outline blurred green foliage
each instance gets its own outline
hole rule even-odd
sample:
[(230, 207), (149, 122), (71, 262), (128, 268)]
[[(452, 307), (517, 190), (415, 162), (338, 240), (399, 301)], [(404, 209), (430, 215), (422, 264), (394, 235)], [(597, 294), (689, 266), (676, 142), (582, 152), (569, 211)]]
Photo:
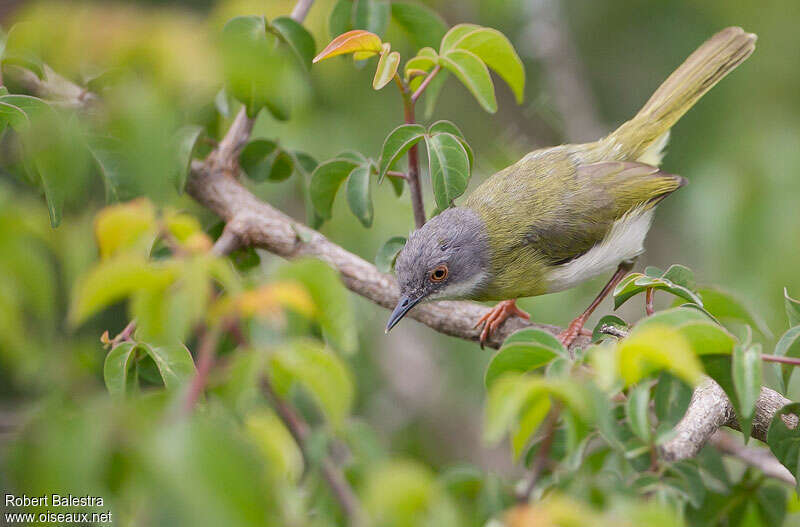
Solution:
[[(238, 251), (225, 260), (207, 252), (221, 230), (217, 220), (182, 193), (192, 160), (207, 155), (234, 119), (241, 100), (258, 120), (240, 161), (254, 193), (386, 270), (414, 222), (401, 179), (375, 184), (409, 148), (385, 139), (403, 120), (401, 97), (390, 88), (374, 91), (372, 61), (333, 60), (309, 69), (311, 57), (336, 35), (351, 29), (368, 28), (424, 74), (439, 54), (454, 80), (441, 75), (428, 88), (414, 141), (447, 142), (461, 154), (432, 161), (434, 185), (424, 196), (430, 212), (534, 148), (568, 140), (532, 38), (548, 2), (474, 1), (399, 2), (332, 0), (316, 2), (302, 28), (288, 20), (293, 1), (109, 2), (25, 1), (4, 21), (0, 53), (5, 89), (0, 95), (0, 367), (0, 487), (16, 494), (68, 493), (103, 497), (122, 525), (333, 525), (347, 521), (325, 478), (326, 462), (340, 466), (369, 518), (378, 525), (481, 525), (504, 517), (508, 525), (789, 525), (797, 521), (797, 496), (707, 448), (697, 460), (651, 467), (650, 453), (683, 414), (692, 386), (704, 371), (722, 384), (746, 428), (762, 381), (794, 399), (799, 390), (790, 368), (760, 362), (762, 353), (800, 358), (798, 322), (800, 212), (795, 201), (800, 189), (800, 111), (796, 4), (626, 0), (610, 3), (559, 3), (568, 37), (573, 39), (598, 115), (609, 129), (634, 113), (664, 77), (704, 39), (726, 25), (740, 25), (760, 36), (754, 56), (675, 126), (664, 168), (693, 182), (661, 206), (643, 261), (663, 267), (677, 260), (693, 268), (646, 269), (622, 282), (615, 297), (622, 318), (600, 320), (593, 345), (574, 361), (547, 333), (520, 332), (492, 357), (471, 345), (405, 324), (389, 338), (383, 335), (385, 313), (345, 292), (333, 270), (316, 260), (285, 264), (258, 250)], [(30, 92), (22, 70), (46, 78), (47, 66), (101, 98), (79, 113), (65, 104), (45, 105), (18, 95)], [(533, 505), (513, 507), (514, 486), (539, 454), (548, 413), (556, 407), (563, 416), (548, 456), (559, 468), (537, 482)], [(523, 301), (539, 321), (564, 325), (598, 288), (596, 281), (564, 293)], [(186, 410), (203, 341), (219, 329), (216, 363), (191, 415)], [(797, 433), (778, 422), (768, 432), (772, 452), (797, 476)], [(465, 22), (487, 27), (455, 51), (438, 47), (447, 29)], [(300, 446), (273, 398), (291, 404), (310, 427)], [(636, 325), (647, 288), (658, 289), (658, 308), (679, 304)], [(631, 335), (620, 342), (599, 331), (603, 322)], [(128, 340), (112, 342), (132, 317), (139, 324)], [(314, 184), (313, 175), (332, 170), (337, 185)], [(625, 404), (609, 402), (622, 389), (628, 396)], [(400, 66), (412, 88), (421, 83)], [(508, 436), (512, 445), (486, 446)], [(347, 199), (333, 200), (340, 183)], [(492, 82), (487, 66), (506, 82)], [(591, 378), (575, 365), (592, 365)]]

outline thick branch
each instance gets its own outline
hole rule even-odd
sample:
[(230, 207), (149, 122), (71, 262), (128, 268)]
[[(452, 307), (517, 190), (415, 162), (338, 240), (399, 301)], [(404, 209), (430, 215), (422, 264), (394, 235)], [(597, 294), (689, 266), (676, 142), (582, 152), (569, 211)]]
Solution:
[[(713, 380), (707, 379), (694, 392), (686, 413), (674, 429), (674, 438), (659, 446), (659, 455), (668, 462), (694, 457), (721, 427), (725, 426), (740, 430), (732, 404), (721, 387)], [(756, 403), (752, 425), (751, 436), (762, 441), (766, 441), (766, 434), (773, 417), (782, 407), (791, 402), (776, 391), (763, 387)], [(786, 416), (785, 419), (788, 426), (797, 426), (797, 417)]]
[(8, 71), (25, 90), (56, 105), (72, 108), (85, 108), (98, 99), (95, 94), (74, 83), (57, 73), (48, 66), (44, 64), (44, 76), (41, 80), (36, 74), (25, 68), (14, 66), (8, 67)]
[[(326, 261), (339, 271), (345, 287), (387, 309), (394, 308), (399, 297), (399, 290), (394, 277), (380, 272), (371, 264), (331, 242), (320, 233), (305, 226), (258, 199), (228, 172), (209, 170), (202, 162), (195, 162), (187, 187), (188, 193), (227, 223), (226, 230), (237, 236), (242, 245), (258, 247), (288, 259), (314, 257)], [(418, 306), (408, 315), (440, 332), (469, 340), (477, 341), (481, 331), (472, 326), (490, 308), (471, 302), (444, 301)], [(487, 345), (497, 349), (509, 334), (524, 327), (535, 326), (555, 334), (561, 331), (559, 327), (532, 323), (513, 317), (491, 335)], [(584, 345), (588, 342), (584, 336), (576, 344)]]

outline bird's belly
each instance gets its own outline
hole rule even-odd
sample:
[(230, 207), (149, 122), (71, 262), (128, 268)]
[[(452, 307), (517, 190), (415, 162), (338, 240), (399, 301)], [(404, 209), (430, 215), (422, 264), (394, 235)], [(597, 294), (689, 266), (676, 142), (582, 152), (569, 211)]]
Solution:
[(612, 270), (625, 260), (633, 259), (644, 251), (643, 243), (651, 225), (654, 209), (645, 210), (637, 209), (630, 212), (614, 223), (604, 239), (584, 254), (566, 263), (551, 269), (548, 274), (547, 293), (555, 292), (570, 288), (591, 278)]

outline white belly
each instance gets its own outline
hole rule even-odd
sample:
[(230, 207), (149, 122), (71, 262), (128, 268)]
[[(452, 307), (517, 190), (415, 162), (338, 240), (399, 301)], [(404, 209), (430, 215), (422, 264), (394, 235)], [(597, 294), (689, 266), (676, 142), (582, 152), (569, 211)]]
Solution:
[(583, 255), (551, 270), (548, 282), (548, 292), (555, 292), (570, 288), (598, 275), (614, 270), (622, 261), (632, 259), (641, 254), (644, 250), (643, 244), (651, 224), (654, 212), (654, 208), (644, 211), (638, 209), (631, 211), (613, 224), (607, 236), (600, 242)]

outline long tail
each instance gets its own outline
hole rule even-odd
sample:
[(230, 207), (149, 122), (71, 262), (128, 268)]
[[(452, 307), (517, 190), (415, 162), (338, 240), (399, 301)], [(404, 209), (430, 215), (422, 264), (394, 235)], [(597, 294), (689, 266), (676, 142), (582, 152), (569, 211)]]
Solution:
[(649, 147), (657, 148), (665, 143), (665, 135), (674, 124), (709, 90), (725, 76), (745, 60), (754, 51), (757, 35), (746, 32), (741, 27), (728, 27), (711, 37), (686, 59), (683, 64), (665, 80), (635, 117), (622, 125), (605, 139), (619, 151), (625, 152), (628, 159), (637, 159), (647, 152)]

